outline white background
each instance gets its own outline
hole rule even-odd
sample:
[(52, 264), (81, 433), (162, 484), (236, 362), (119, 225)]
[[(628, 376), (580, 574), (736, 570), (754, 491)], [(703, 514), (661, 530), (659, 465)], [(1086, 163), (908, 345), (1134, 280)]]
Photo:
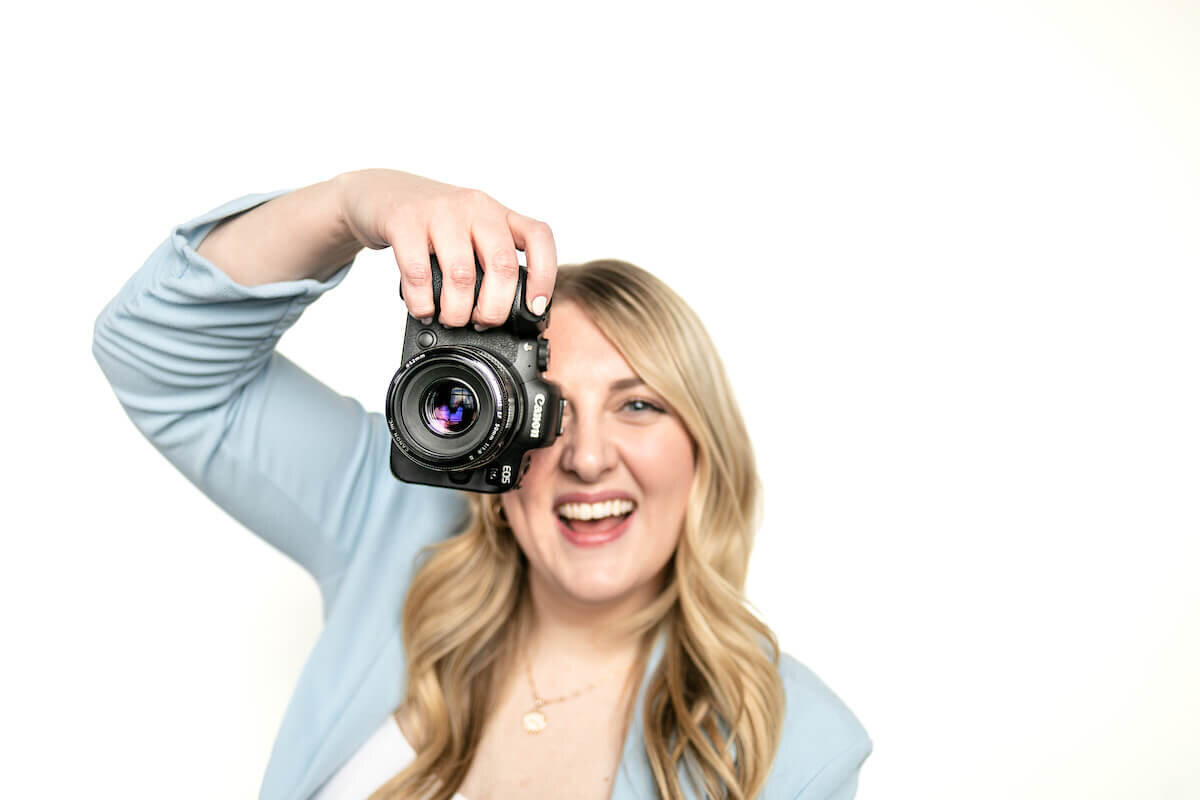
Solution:
[[(8, 12), (0, 50), (4, 71), (4, 496), (2, 744), (4, 796), (255, 797), (293, 683), (320, 628), (318, 592), (306, 574), (217, 509), (154, 451), (126, 418), (90, 353), (94, 317), (175, 225), (243, 194), (299, 187), (353, 168), (388, 166), (479, 189), (553, 227), (562, 264), (607, 256), (631, 260), (666, 278), (703, 315), (735, 381), (765, 479), (767, 505), (747, 592), (790, 652), (813, 668), (857, 713), (876, 744), (861, 776), (860, 798), (1194, 798), (1200, 796), (1200, 374), (1200, 7), (1191, 2), (914, 2), (790, 4), (249, 4), (26, 4)], [(377, 411), (398, 361), (402, 313), (391, 251), (364, 252), (343, 284), (309, 309), (279, 347), (316, 376)]]

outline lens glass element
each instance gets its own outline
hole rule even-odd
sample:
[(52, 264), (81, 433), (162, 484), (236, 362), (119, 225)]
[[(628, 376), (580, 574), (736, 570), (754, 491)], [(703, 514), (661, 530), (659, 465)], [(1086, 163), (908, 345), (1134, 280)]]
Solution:
[(423, 419), (427, 427), (437, 435), (445, 437), (455, 437), (470, 429), (477, 416), (478, 404), (474, 392), (464, 383), (452, 378), (443, 378), (430, 385), (426, 390), (423, 405)]

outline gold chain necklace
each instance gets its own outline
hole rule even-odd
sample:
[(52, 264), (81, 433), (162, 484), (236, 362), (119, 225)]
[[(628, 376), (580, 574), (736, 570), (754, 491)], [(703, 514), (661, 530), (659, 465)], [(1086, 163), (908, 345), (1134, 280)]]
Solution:
[(571, 693), (560, 697), (547, 699), (539, 695), (533, 681), (532, 673), (529, 661), (525, 659), (525, 665), (528, 679), (534, 700), (534, 708), (523, 715), (523, 727), (529, 734), (537, 734), (546, 728), (547, 720), (541, 710), (543, 706), (575, 698), (588, 691), (595, 688), (597, 684), (594, 682), (583, 688)]

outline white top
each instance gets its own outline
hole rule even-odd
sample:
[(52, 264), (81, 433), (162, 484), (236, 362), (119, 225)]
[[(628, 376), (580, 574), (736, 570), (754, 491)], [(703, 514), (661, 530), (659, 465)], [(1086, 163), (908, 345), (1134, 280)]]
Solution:
[[(312, 800), (365, 800), (381, 786), (405, 768), (415, 757), (415, 752), (403, 734), (393, 714), (389, 714), (382, 724), (313, 796)], [(451, 800), (467, 800), (463, 795), (456, 793)]]

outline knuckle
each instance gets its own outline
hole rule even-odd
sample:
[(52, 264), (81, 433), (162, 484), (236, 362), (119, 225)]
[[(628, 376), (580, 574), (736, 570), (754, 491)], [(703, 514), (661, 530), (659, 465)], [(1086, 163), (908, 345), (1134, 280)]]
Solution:
[(395, 227), (399, 228), (408, 224), (411, 220), (418, 219), (421, 212), (418, 202), (407, 198), (390, 198), (386, 208), (386, 217), (392, 221)]
[(460, 195), (454, 194), (441, 194), (430, 200), (428, 214), (432, 226), (449, 224), (454, 226), (459, 215), (459, 209), (462, 201)]
[(401, 268), (406, 282), (412, 287), (424, 287), (431, 285), (431, 268), (429, 264), (415, 260), (405, 260)]
[(476, 206), (485, 206), (494, 204), (494, 199), (485, 192), (479, 189), (472, 188), (464, 189), (465, 193), (464, 198), (468, 204)]
[(502, 277), (507, 278), (517, 275), (519, 263), (514, 249), (504, 248), (493, 253), (487, 262), (490, 270)]
[(459, 263), (450, 266), (446, 272), (446, 278), (448, 283), (456, 289), (469, 289), (474, 287), (475, 283), (475, 270), (473, 266)]
[(403, 241), (407, 238), (416, 238), (426, 225), (429, 209), (423, 207), (413, 199), (398, 199), (390, 202), (388, 208), (385, 213), (389, 235), (389, 241), (393, 244)]
[(527, 237), (538, 238), (552, 237), (552, 230), (547, 222), (515, 212), (510, 212), (510, 218), (523, 228)]

